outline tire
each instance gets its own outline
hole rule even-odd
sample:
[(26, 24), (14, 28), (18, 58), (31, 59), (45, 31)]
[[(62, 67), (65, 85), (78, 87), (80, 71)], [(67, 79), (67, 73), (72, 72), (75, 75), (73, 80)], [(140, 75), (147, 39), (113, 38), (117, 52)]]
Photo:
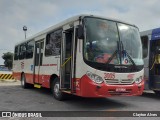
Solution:
[(61, 101), (65, 99), (66, 94), (60, 91), (60, 87), (58, 86), (60, 86), (60, 82), (58, 78), (55, 78), (53, 82), (52, 83), (52, 88), (51, 86), (53, 96), (55, 99)]
[(24, 88), (25, 89), (30, 87), (31, 86), (27, 83), (26, 82), (25, 74), (23, 73), (21, 77), (21, 84), (22, 88)]
[(160, 91), (154, 91), (157, 96), (160, 96)]

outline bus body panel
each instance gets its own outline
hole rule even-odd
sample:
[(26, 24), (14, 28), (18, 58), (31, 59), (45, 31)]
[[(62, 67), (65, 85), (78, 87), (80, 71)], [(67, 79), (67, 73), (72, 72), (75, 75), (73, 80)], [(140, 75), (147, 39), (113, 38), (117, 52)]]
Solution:
[(27, 60), (22, 60), (14, 61), (13, 64), (13, 74), (14, 78), (20, 80), (21, 79), (21, 75), (22, 73), (26, 73), (25, 76), (26, 78), (27, 76), (26, 82), (27, 80), (27, 83), (33, 84), (34, 83), (33, 78), (34, 77), (33, 70), (33, 59), (29, 59)]
[[(144, 87), (144, 80), (143, 80), (138, 88), (137, 84), (127, 85), (108, 85), (104, 82), (101, 84), (97, 84), (93, 82), (93, 81), (89, 79), (91, 78), (87, 78), (89, 77), (85, 75), (80, 79), (78, 80), (79, 82), (76, 87), (76, 95), (86, 97), (107, 97), (119, 95), (120, 96), (129, 96), (138, 95), (142, 95)], [(117, 91), (118, 89), (122, 89), (122, 91)]]
[(47, 57), (48, 56), (44, 57), (42, 67), (41, 65), (41, 69), (40, 74), (39, 72), (40, 78), (39, 83), (42, 84), (43, 88), (44, 87), (50, 88), (50, 78), (52, 74), (54, 74), (58, 76), (59, 76), (59, 70), (60, 64), (59, 60), (60, 62), (60, 57), (58, 56), (53, 56), (49, 57), (51, 56)]

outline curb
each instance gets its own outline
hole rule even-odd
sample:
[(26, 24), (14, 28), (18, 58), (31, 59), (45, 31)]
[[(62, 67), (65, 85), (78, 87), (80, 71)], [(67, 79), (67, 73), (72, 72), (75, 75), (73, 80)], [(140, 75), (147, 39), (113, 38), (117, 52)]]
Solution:
[(17, 82), (19, 80), (11, 79), (13, 80), (8, 80), (0, 79), (0, 82)]
[(144, 90), (143, 93), (154, 93), (154, 91), (150, 90)]

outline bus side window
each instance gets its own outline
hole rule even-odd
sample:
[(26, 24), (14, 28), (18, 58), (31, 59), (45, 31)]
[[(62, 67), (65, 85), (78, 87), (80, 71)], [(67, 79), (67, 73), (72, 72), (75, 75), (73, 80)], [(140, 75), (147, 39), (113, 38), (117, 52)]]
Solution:
[(24, 43), (20, 45), (20, 49), (19, 58), (21, 60), (25, 58), (26, 54), (26, 43)]
[(26, 58), (29, 59), (33, 57), (34, 43), (33, 39), (32, 41), (29, 41), (27, 45)]
[(50, 40), (50, 34), (48, 34), (46, 38), (46, 42), (45, 53), (46, 56), (50, 56), (51, 55), (51, 51)]
[(14, 60), (18, 60), (19, 58), (19, 51), (18, 53), (19, 49), (19, 46), (17, 46), (15, 47), (14, 56)]
[(47, 35), (46, 40), (45, 55), (48, 56), (53, 56), (60, 55), (60, 51), (62, 36), (62, 30), (57, 30)]
[(148, 45), (149, 41), (148, 36), (142, 36), (141, 38), (142, 44), (143, 54), (143, 58), (146, 58), (148, 55)]

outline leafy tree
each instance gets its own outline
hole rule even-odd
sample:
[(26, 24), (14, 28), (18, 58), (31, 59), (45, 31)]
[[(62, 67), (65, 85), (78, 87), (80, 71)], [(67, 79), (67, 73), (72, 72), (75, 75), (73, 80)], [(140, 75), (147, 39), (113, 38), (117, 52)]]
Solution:
[(4, 52), (2, 57), (4, 60), (4, 64), (6, 68), (7, 66), (10, 71), (12, 69), (13, 57), (13, 53), (9, 52), (5, 53)]

